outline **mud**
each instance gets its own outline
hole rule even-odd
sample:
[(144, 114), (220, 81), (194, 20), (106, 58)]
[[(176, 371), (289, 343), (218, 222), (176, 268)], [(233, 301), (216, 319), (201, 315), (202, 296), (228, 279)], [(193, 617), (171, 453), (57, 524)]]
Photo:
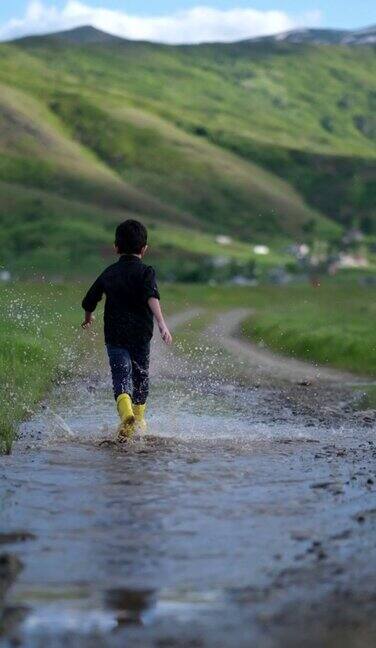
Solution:
[[(310, 375), (307, 367), (273, 376), (270, 361), (257, 360), (231, 346), (240, 312), (210, 325), (190, 358), (175, 350), (155, 349), (148, 435), (120, 445), (115, 442), (116, 418), (107, 376), (102, 370), (56, 389), (44, 409), (23, 425), (13, 455), (1, 458), (1, 519), (10, 543), (2, 545), (25, 564), (7, 595), (7, 609), (19, 610), (0, 643), (28, 647), (93, 646), (256, 646), (264, 648), (306, 646), (375, 646), (376, 634), (374, 609), (376, 598), (376, 478), (375, 411), (354, 408), (354, 393), (362, 389), (362, 381), (336, 373), (336, 379)], [(175, 319), (175, 325), (193, 317), (192, 311)]]

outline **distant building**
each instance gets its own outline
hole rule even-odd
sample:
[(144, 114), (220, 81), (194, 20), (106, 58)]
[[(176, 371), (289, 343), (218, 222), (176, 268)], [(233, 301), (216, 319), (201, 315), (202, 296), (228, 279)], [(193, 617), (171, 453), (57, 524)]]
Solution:
[(291, 282), (292, 277), (283, 267), (277, 267), (270, 270), (268, 274), (268, 278), (271, 283), (277, 285), (285, 285)]
[(0, 270), (0, 281), (5, 282), (9, 282), (11, 279), (11, 274), (9, 270), (3, 269), (4, 270)]
[(354, 228), (350, 228), (344, 235), (342, 239), (342, 243), (346, 246), (357, 245), (361, 243), (364, 240), (364, 236), (360, 229)]
[(230, 236), (224, 235), (217, 235), (215, 239), (218, 244), (223, 245), (229, 245), (232, 243), (232, 239)]
[(310, 248), (307, 244), (303, 243), (297, 243), (292, 245), (291, 245), (287, 248), (287, 252), (299, 260), (305, 259), (308, 255), (310, 252)]
[(231, 260), (230, 258), (221, 256), (214, 256), (216, 257), (212, 257), (211, 262), (213, 267), (216, 268), (222, 268), (227, 266), (230, 264)]
[(242, 286), (256, 286), (258, 285), (258, 281), (256, 279), (243, 276), (244, 275), (237, 275), (231, 278), (231, 282), (233, 285)]
[(329, 275), (335, 275), (339, 270), (344, 269), (365, 269), (369, 267), (369, 263), (367, 257), (361, 254), (362, 253), (354, 254), (349, 252), (345, 252), (341, 251), (336, 255), (328, 258), (327, 270)]
[(337, 263), (339, 268), (343, 269), (346, 268), (366, 268), (369, 266), (368, 259), (364, 256), (360, 254), (352, 254), (344, 252), (340, 252)]
[(259, 244), (260, 245), (255, 245), (253, 248), (254, 253), (258, 255), (267, 255), (270, 253), (270, 249), (268, 246)]

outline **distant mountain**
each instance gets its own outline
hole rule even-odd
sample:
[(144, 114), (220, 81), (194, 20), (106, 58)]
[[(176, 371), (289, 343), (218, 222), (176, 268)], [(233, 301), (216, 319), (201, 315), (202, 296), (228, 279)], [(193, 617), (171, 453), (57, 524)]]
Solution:
[(376, 25), (370, 27), (360, 30), (350, 32), (344, 37), (342, 42), (345, 44), (376, 44)]
[(80, 45), (110, 43), (125, 40), (125, 39), (115, 36), (100, 30), (90, 25), (86, 25), (68, 30), (53, 33), (49, 33), (41, 36), (28, 36), (17, 39), (12, 42), (19, 42), (32, 41), (41, 38), (45, 38), (63, 43), (76, 44)]
[[(366, 28), (357, 30), (315, 29), (308, 28), (289, 31), (267, 36), (246, 39), (239, 42), (286, 42), (292, 44), (316, 44), (339, 45), (368, 45), (376, 43), (376, 26), (371, 26)], [(32, 41), (41, 38), (47, 38), (55, 41), (81, 45), (92, 44), (105, 44), (114, 42), (129, 41), (129, 40), (100, 30), (90, 25), (86, 25), (64, 31), (46, 34), (41, 36), (28, 36), (17, 39), (12, 42), (17, 42)], [(141, 41), (133, 41), (137, 43)]]
[(281, 41), (293, 44), (341, 44), (342, 41), (348, 33), (347, 31), (331, 29), (308, 29), (294, 30), (280, 33), (273, 35), (251, 39), (249, 39), (250, 41), (281, 42)]
[(365, 29), (351, 31), (347, 30), (325, 29), (306, 29), (294, 30), (273, 35), (249, 40), (253, 41), (286, 42), (293, 44), (316, 44), (339, 45), (368, 45), (376, 43), (376, 25)]

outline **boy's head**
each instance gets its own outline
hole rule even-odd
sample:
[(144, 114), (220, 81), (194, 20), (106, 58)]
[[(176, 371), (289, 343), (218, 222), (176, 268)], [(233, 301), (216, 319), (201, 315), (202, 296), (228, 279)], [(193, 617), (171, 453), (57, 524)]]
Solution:
[(143, 256), (145, 254), (147, 247), (147, 229), (143, 224), (135, 220), (129, 219), (120, 224), (116, 229), (115, 238), (115, 248), (118, 254), (134, 254)]

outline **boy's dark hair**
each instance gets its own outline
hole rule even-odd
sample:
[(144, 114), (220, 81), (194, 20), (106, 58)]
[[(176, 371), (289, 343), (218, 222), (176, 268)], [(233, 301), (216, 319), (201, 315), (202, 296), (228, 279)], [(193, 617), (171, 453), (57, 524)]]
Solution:
[(143, 247), (147, 246), (147, 228), (140, 222), (135, 220), (129, 219), (120, 224), (116, 229), (115, 240), (115, 244), (117, 247), (120, 254), (139, 254)]

